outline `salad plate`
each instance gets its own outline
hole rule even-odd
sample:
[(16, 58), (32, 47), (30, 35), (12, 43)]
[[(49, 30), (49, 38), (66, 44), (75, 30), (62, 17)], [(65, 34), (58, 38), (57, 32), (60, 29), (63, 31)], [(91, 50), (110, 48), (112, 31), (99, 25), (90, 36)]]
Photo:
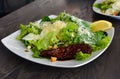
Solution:
[[(101, 11), (98, 7), (95, 7), (95, 4), (103, 3), (104, 1), (108, 1), (106, 0), (96, 0), (93, 4), (92, 8), (94, 12), (99, 14), (102, 15), (106, 16), (117, 19), (120, 19), (120, 16), (111, 15), (111, 12), (114, 12), (113, 9), (114, 8), (108, 8), (109, 10), (105, 13)], [(111, 11), (111, 9), (112, 9), (112, 10)], [(115, 12), (115, 13), (116, 13), (117, 12)]]
[[(112, 28), (106, 31), (109, 37), (110, 35), (111, 39), (108, 45), (108, 46), (103, 49), (92, 53), (90, 57), (85, 60), (78, 61), (73, 59), (71, 60), (60, 61), (52, 62), (48, 59), (42, 58), (33, 58), (32, 55), (33, 52), (31, 50), (27, 52), (25, 52), (26, 48), (25, 46), (21, 41), (17, 40), (16, 41), (16, 37), (20, 34), (20, 30), (17, 31), (4, 38), (1, 40), (2, 42), (5, 46), (7, 48), (12, 52), (17, 55), (23, 58), (36, 63), (45, 65), (50, 66), (56, 67), (67, 68), (73, 68), (81, 66), (86, 64), (92, 61), (101, 55), (109, 46), (112, 41), (112, 40), (114, 36), (114, 27), (112, 27)], [(55, 18), (57, 16), (53, 15), (48, 16), (51, 18)], [(36, 22), (38, 22), (38, 23), (42, 20), (40, 20)]]

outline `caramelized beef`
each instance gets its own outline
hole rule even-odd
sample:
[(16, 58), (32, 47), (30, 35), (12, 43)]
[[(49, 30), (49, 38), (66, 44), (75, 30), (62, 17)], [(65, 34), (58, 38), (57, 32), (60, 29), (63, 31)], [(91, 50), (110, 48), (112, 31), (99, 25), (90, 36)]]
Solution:
[(42, 57), (49, 57), (47, 58), (53, 57), (57, 57), (58, 60), (65, 60), (74, 59), (75, 54), (81, 51), (84, 53), (91, 54), (92, 50), (92, 47), (87, 44), (73, 44), (75, 45), (70, 45), (66, 47), (61, 47), (54, 49), (42, 51), (40, 54)]

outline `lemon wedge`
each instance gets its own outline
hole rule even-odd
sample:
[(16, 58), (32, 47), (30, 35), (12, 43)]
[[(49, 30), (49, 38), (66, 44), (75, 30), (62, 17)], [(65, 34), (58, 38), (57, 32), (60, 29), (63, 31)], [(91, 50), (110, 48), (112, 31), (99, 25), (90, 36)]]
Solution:
[(100, 30), (103, 31), (107, 30), (112, 28), (112, 23), (108, 21), (104, 20), (98, 20), (100, 21), (96, 21), (90, 24), (90, 26), (93, 32), (100, 31)]

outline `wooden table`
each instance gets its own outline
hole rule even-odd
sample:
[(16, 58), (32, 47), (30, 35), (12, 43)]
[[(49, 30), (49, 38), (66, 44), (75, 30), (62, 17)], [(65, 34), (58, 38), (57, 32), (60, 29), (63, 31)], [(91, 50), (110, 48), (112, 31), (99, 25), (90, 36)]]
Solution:
[(60, 13), (61, 12), (65, 11), (78, 17), (85, 20), (89, 21), (93, 21), (103, 19), (108, 20), (112, 22), (114, 27), (115, 27), (115, 35), (113, 40), (109, 48), (99, 57), (93, 61), (88, 64), (85, 65), (77, 68), (68, 69), (62, 68), (58, 68), (46, 66), (34, 63), (24, 59), (16, 55), (11, 52), (0, 42), (0, 79), (120, 79), (120, 35), (120, 20), (113, 19), (108, 17), (96, 14), (93, 12), (91, 7), (93, 3), (95, 0), (50, 0), (35, 0), (35, 1), (10, 14), (2, 18), (0, 18), (0, 39), (1, 39), (14, 32), (19, 29), (19, 24), (24, 23), (22, 24), (27, 24), (31, 21), (36, 21), (38, 20), (45, 15), (56, 14), (56, 15)]

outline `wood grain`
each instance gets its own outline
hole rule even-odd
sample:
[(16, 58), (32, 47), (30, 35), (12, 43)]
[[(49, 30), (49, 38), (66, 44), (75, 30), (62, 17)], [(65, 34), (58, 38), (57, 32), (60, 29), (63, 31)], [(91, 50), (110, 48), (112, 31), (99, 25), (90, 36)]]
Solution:
[(46, 15), (55, 14), (57, 14), (63, 11), (65, 11), (78, 17), (88, 21), (95, 21), (101, 19), (103, 19), (111, 21), (116, 30), (114, 38), (109, 48), (99, 57), (95, 60), (83, 66), (76, 68), (68, 69), (62, 68), (58, 68), (46, 66), (34, 63), (27, 60), (21, 58), (15, 55), (2, 45), (1, 41), (0, 44), (0, 79), (119, 79), (120, 77), (120, 61), (119, 63), (120, 57), (120, 48), (119, 50), (120, 44), (120, 20), (112, 19), (108, 17), (103, 16), (96, 14), (92, 11), (92, 5), (95, 0), (51, 0), (35, 0), (35, 1), (24, 7), (0, 19), (0, 39), (1, 39), (13, 32), (19, 29), (19, 25), (20, 23), (27, 24), (31, 21), (35, 21)]

